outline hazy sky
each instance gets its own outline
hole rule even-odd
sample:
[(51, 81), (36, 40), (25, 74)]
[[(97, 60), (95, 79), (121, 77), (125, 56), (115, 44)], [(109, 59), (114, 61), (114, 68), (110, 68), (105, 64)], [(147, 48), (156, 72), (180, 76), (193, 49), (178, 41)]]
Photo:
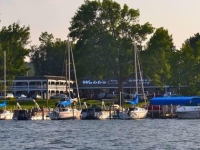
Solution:
[[(84, 3), (84, 0), (0, 0), (0, 21), (1, 19), (0, 27), (9, 25), (15, 22), (19, 21), (21, 25), (30, 26), (31, 36), (31, 45), (39, 45), (39, 41), (38, 39), (41, 33), (46, 31), (53, 34), (55, 38), (60, 38), (63, 40), (67, 39), (68, 29), (70, 25), (71, 18), (73, 17), (79, 6)], [(183, 42), (187, 39), (192, 36), (196, 33), (200, 31), (200, 20), (199, 16), (200, 12), (199, 5), (200, 7), (200, 0), (115, 0), (122, 5), (127, 4), (131, 8), (140, 10), (140, 24), (147, 22), (151, 23), (155, 28), (163, 27), (169, 31), (169, 34), (172, 34), (175, 46), (178, 48), (180, 48)]]

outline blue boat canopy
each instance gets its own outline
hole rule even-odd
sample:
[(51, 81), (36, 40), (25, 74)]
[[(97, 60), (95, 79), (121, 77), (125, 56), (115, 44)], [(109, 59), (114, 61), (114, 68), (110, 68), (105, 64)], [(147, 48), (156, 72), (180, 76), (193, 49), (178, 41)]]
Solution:
[(61, 105), (65, 107), (66, 106), (70, 106), (71, 102), (71, 98), (68, 98), (67, 101), (64, 101), (60, 103)]
[(181, 96), (175, 97), (171, 96), (173, 97), (155, 97), (150, 100), (150, 105), (184, 105), (191, 104), (195, 105), (200, 104), (200, 97), (194, 96), (187, 96), (189, 97)]
[(134, 105), (138, 104), (139, 99), (138, 94), (136, 94), (135, 98), (131, 100), (127, 100), (127, 103)]
[(6, 107), (6, 100), (4, 100), (4, 103), (0, 103), (0, 107)]

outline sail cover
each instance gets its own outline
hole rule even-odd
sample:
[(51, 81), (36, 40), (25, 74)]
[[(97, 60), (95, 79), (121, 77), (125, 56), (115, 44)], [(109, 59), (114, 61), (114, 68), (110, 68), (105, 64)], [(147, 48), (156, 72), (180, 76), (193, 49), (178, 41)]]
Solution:
[(67, 101), (64, 101), (60, 103), (62, 106), (70, 106), (71, 102), (71, 98), (67, 98)]
[(0, 107), (6, 107), (6, 100), (4, 100), (4, 103), (0, 103)]
[(138, 94), (136, 94), (135, 98), (132, 100), (128, 100), (127, 103), (129, 103), (133, 105), (134, 105), (138, 104), (139, 100)]

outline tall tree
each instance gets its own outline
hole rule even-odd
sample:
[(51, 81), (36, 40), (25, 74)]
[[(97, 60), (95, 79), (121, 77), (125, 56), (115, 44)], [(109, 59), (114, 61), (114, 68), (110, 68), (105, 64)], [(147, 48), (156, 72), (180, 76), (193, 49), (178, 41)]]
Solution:
[(67, 45), (66, 41), (62, 41), (59, 39), (54, 40), (54, 38), (52, 34), (48, 34), (47, 32), (43, 32), (39, 38), (39, 39), (41, 43), (39, 47), (35, 46), (31, 46), (31, 50), (30, 57), (31, 61), (34, 65), (35, 69), (35, 74), (38, 75), (55, 75), (60, 76), (65, 74), (64, 71), (64, 62), (66, 58), (66, 49)]
[(200, 93), (200, 76), (199, 72), (200, 68), (200, 34), (198, 33), (191, 37), (185, 41), (181, 49), (180, 56), (181, 59), (180, 64), (181, 71), (180, 74), (181, 83), (181, 87), (185, 87), (183, 88), (181, 88), (183, 93), (186, 95), (199, 95)]
[[(29, 42), (30, 34), (30, 28), (25, 26), (20, 27), (19, 23), (14, 23), (11, 25), (2, 27), (1, 31), (0, 32), (0, 42), (1, 46), (0, 51), (0, 60), (2, 60), (0, 63), (1, 68), (0, 70), (3, 70), (3, 52), (5, 49), (6, 53), (6, 63), (7, 79), (9, 80), (13, 80), (15, 76), (20, 75), (25, 75), (28, 69), (27, 70), (24, 60), (26, 55), (27, 57), (30, 50), (26, 48), (26, 47)], [(3, 72), (2, 73), (1, 71), (0, 76), (3, 77)]]
[(140, 25), (138, 20), (139, 18), (139, 10), (131, 9), (126, 5), (122, 7), (117, 3), (111, 0), (95, 1), (91, 1), (87, 0), (78, 10), (74, 17), (72, 18), (69, 37), (70, 36), (76, 43), (74, 52), (76, 57), (76, 61), (77, 71), (80, 77), (88, 77), (101, 78), (116, 77), (119, 82), (119, 90), (122, 91), (122, 83), (130, 76), (133, 71), (133, 36), (135, 36), (137, 41), (141, 42), (146, 39), (147, 35), (153, 32), (153, 27), (148, 23)]
[(171, 35), (169, 35), (167, 30), (161, 27), (161, 28), (156, 29), (155, 33), (153, 35), (147, 45), (147, 49), (143, 52), (143, 65), (144, 73), (149, 79), (153, 79), (153, 81), (152, 81), (155, 85), (163, 87), (169, 83), (171, 76), (171, 57), (174, 51), (174, 47), (173, 40)]

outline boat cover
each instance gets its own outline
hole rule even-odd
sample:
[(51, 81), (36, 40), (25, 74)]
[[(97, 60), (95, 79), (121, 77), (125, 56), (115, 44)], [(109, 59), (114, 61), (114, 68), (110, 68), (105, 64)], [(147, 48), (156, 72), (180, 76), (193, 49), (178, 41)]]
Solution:
[(62, 106), (70, 106), (71, 102), (71, 98), (67, 98), (67, 101), (64, 101), (60, 103)]
[(131, 100), (127, 100), (127, 103), (129, 103), (133, 105), (134, 105), (138, 104), (139, 98), (137, 93), (135, 97), (135, 98)]
[(4, 103), (0, 103), (0, 107), (6, 107), (6, 100), (4, 100)]
[(171, 96), (167, 97), (155, 97), (150, 100), (150, 105), (184, 105), (191, 104), (195, 105), (200, 104), (200, 97), (194, 96), (182, 96), (172, 97), (174, 96), (170, 97)]

